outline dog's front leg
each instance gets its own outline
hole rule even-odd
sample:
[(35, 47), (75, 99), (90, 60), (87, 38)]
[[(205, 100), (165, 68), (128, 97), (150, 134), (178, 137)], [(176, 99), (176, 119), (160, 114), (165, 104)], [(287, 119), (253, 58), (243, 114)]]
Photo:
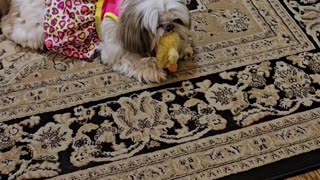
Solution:
[(191, 37), (186, 38), (188, 39), (184, 39), (179, 48), (180, 59), (185, 60), (192, 58), (194, 54), (193, 48), (193, 44), (192, 39)]

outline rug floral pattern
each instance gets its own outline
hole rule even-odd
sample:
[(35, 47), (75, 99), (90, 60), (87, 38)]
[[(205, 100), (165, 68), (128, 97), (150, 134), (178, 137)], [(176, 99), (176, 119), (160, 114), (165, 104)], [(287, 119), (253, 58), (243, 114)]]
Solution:
[[(179, 63), (179, 72), (164, 83), (167, 84), (204, 76), (247, 65), (275, 59), (314, 49), (314, 45), (291, 17), (287, 13), (285, 8), (278, 1), (258, 0), (247, 1), (243, 0), (207, 1), (190, 1), (194, 44), (196, 53), (194, 59)], [(2, 36), (0, 40), (1, 69), (0, 80), (0, 112), (1, 122), (45, 112), (58, 110), (88, 102), (104, 99), (157, 86), (139, 83), (133, 79), (129, 79), (112, 71), (110, 67), (101, 65), (98, 58), (92, 63), (81, 62), (53, 54), (41, 53), (21, 48)]]
[(0, 133), (0, 177), (4, 179), (32, 179), (37, 178), (74, 179), (164, 179), (189, 177), (196, 179), (214, 179), (245, 171), (320, 148), (320, 81), (319, 22), (320, 6), (318, 0), (287, 0), (282, 3), (272, 0), (188, 0), (188, 6), (192, 15), (196, 54), (195, 59), (181, 63), (181, 71), (166, 83), (159, 85), (142, 84), (112, 72), (109, 67), (101, 66), (98, 61), (88, 63), (20, 48), (2, 37), (1, 43), (6, 46), (0, 53), (1, 60)]

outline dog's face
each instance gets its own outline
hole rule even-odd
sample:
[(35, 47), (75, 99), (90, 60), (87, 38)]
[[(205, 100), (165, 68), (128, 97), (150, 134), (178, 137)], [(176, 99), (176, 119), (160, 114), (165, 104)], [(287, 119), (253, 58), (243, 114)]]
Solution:
[(140, 54), (144, 56), (150, 56), (159, 43), (160, 38), (164, 35), (168, 33), (174, 32), (178, 32), (182, 39), (187, 39), (189, 33), (190, 19), (189, 12), (184, 0), (124, 0), (121, 12), (120, 20), (120, 24), (118, 34), (120, 40), (123, 46), (123, 48), (131, 52)]

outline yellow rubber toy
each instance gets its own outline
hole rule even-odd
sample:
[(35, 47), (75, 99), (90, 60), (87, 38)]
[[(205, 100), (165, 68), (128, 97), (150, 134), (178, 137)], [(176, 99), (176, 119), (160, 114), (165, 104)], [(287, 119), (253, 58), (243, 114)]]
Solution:
[(178, 72), (177, 71), (178, 67), (177, 63), (179, 59), (179, 54), (178, 50), (180, 43), (180, 38), (179, 34), (174, 32), (174, 33), (169, 34), (161, 38), (159, 46), (157, 52), (157, 57), (158, 67), (161, 68), (170, 70), (168, 71), (172, 73)]

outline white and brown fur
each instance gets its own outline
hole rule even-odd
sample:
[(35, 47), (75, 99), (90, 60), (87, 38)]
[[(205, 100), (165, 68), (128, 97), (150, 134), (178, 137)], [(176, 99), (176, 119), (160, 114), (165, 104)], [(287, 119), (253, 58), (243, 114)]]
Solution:
[[(183, 41), (179, 50), (182, 58), (190, 57), (193, 53), (191, 46), (191, 42), (189, 38), (190, 16), (184, 0), (123, 0), (119, 24), (110, 19), (103, 20), (102, 25), (102, 31), (103, 39), (100, 47), (102, 63), (112, 65), (113, 70), (117, 71), (130, 77), (133, 77), (141, 81), (150, 82), (159, 82), (165, 80), (167, 75), (164, 71), (156, 66), (156, 59), (154, 56), (155, 51), (159, 43), (160, 38), (167, 33), (178, 32)], [(43, 16), (44, 16), (45, 0), (12, 0), (9, 13), (2, 18), (2, 30), (8, 38), (25, 47), (29, 47), (35, 49), (42, 49), (44, 45)]]
[[(10, 0), (0, 0), (0, 23), (2, 18), (3, 17), (8, 13), (10, 5)], [(0, 33), (1, 31), (1, 25), (0, 27)]]
[(0, 17), (3, 17), (6, 13), (7, 15), (8, 10), (9, 12), (10, 0), (1, 0), (0, 3)]

